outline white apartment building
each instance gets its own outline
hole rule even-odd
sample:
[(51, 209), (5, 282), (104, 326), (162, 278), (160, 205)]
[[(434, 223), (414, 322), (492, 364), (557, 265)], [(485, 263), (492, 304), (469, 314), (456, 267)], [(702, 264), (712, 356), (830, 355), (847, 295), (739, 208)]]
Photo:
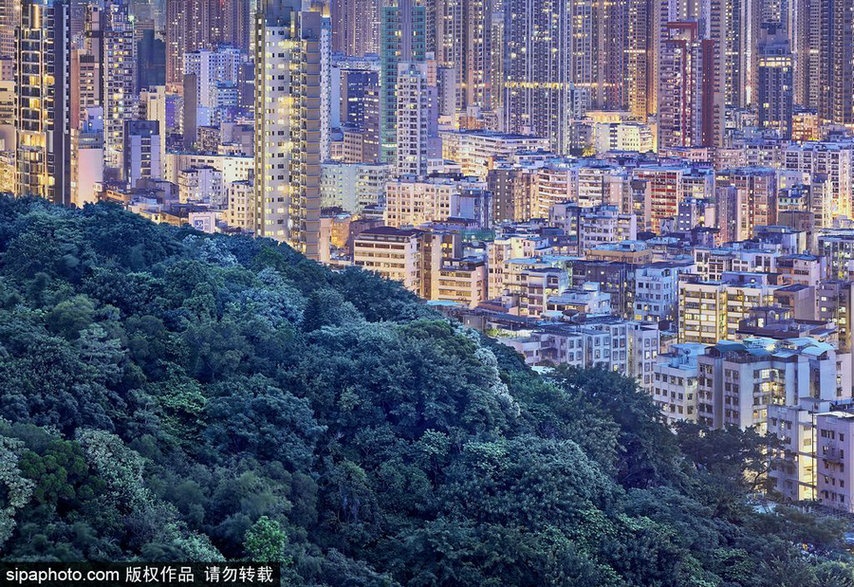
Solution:
[(487, 279), (486, 266), (483, 260), (464, 259), (443, 260), (437, 274), (431, 277), (432, 291), (429, 299), (446, 302), (456, 302), (472, 308), (486, 300)]
[(367, 270), (373, 271), (385, 278), (400, 282), (405, 288), (415, 293), (420, 293), (423, 275), (423, 268), (421, 259), (424, 233), (418, 230), (402, 230), (390, 227), (378, 227), (363, 232), (354, 240), (353, 251), (354, 264)]
[[(838, 361), (833, 345), (810, 338), (779, 340), (756, 338), (737, 342), (723, 341), (707, 349), (706, 353), (698, 357), (699, 374), (698, 397), (698, 423), (714, 428), (736, 426), (744, 428), (756, 425), (763, 434), (767, 429), (769, 405), (797, 405), (801, 397), (825, 400), (838, 400), (851, 398), (851, 370)], [(839, 375), (838, 370), (841, 366), (849, 372)]]
[(637, 237), (637, 217), (634, 213), (621, 214), (616, 206), (598, 206), (581, 214), (579, 230), (579, 248), (581, 252), (588, 251), (600, 245), (625, 241), (634, 241)]
[(850, 217), (852, 213), (852, 161), (854, 157), (854, 144), (837, 142), (806, 142), (790, 144), (786, 149), (784, 156), (784, 163), (785, 169), (808, 173), (812, 175), (821, 174), (826, 174), (830, 180), (832, 185), (833, 215), (845, 215)]
[(493, 168), (496, 161), (507, 158), (516, 153), (531, 151), (547, 151), (549, 147), (549, 139), (526, 135), (510, 134), (488, 131), (445, 131), (439, 133), (442, 141), (442, 158), (455, 161), (461, 165), (463, 174), (477, 177), (485, 180), (489, 170)]
[(623, 168), (598, 161), (573, 165), (570, 169), (570, 199), (584, 209), (605, 205), (617, 207), (621, 212), (630, 212), (630, 196), (629, 173)]
[(396, 95), (397, 99), (397, 118), (396, 123), (397, 143), (395, 172), (397, 176), (410, 175), (418, 177), (425, 176), (427, 172), (430, 147), (430, 135), (436, 132), (437, 102), (436, 87), (428, 82), (428, 63), (398, 63)]
[(677, 322), (679, 283), (679, 274), (692, 271), (693, 266), (685, 263), (671, 262), (657, 262), (651, 264), (639, 266), (635, 269), (634, 292), (634, 319), (640, 321), (668, 321), (673, 323)]
[(227, 196), (224, 191), (222, 175), (218, 170), (210, 166), (195, 166), (181, 171), (178, 182), (179, 190), (179, 202), (184, 203), (193, 203), (208, 204), (215, 207), (225, 208), (227, 201)]
[(655, 150), (655, 137), (649, 125), (637, 122), (595, 122), (592, 127), (592, 143), (594, 151), (599, 155), (612, 151), (632, 151), (644, 153)]
[(215, 50), (209, 50), (205, 49), (184, 53), (184, 74), (192, 74), (196, 75), (198, 106), (212, 110), (217, 107), (217, 83), (228, 83), (237, 84), (239, 80), (239, 71), (242, 58), (239, 50), (231, 47), (222, 47)]
[(374, 206), (385, 202), (386, 192), (386, 185), (389, 174), (389, 167), (381, 164), (357, 164), (331, 163), (327, 162), (322, 165), (320, 186), (322, 207), (338, 207), (349, 212), (361, 212), (366, 206)]
[(250, 179), (253, 174), (254, 161), (252, 157), (243, 155), (210, 154), (192, 153), (181, 153), (169, 152), (163, 159), (165, 163), (162, 178), (173, 183), (178, 183), (178, 176), (182, 170), (195, 166), (209, 166), (215, 168), (222, 174), (223, 182), (227, 184), (236, 181), (242, 181)]
[(773, 305), (774, 293), (779, 287), (768, 283), (770, 275), (762, 273), (747, 273), (725, 272), (720, 281), (706, 281), (698, 278), (694, 275), (686, 275), (679, 281), (679, 332), (678, 336), (679, 342), (693, 342), (712, 344), (725, 339), (736, 340), (740, 321), (747, 318), (752, 308)]
[(776, 436), (782, 444), (781, 450), (772, 453), (768, 475), (770, 488), (778, 492), (791, 501), (812, 500), (816, 499), (816, 457), (815, 414), (829, 410), (830, 402), (810, 399), (801, 399), (797, 405), (773, 405), (768, 407), (768, 434)]
[(506, 263), (512, 259), (532, 258), (547, 252), (548, 242), (546, 238), (527, 235), (513, 235), (502, 238), (498, 238), (487, 243), (488, 287), (487, 295), (488, 299), (494, 299), (499, 297), (504, 293), (506, 278)]
[(635, 378), (644, 389), (651, 389), (654, 366), (658, 357), (659, 331), (655, 325), (628, 321), (614, 317), (602, 317), (578, 324), (549, 325), (519, 336), (500, 338), (501, 342), (517, 350), (529, 365), (567, 365), (583, 368), (597, 367), (616, 372)]
[(541, 316), (546, 309), (547, 300), (558, 295), (567, 289), (569, 284), (567, 272), (560, 257), (545, 256), (534, 259), (523, 258), (519, 259), (512, 259), (505, 262), (504, 286), (501, 298), (509, 313), (524, 316)]
[(546, 308), (543, 314), (545, 318), (561, 319), (578, 314), (589, 316), (603, 316), (612, 314), (611, 299), (611, 294), (601, 290), (599, 282), (588, 282), (577, 288), (570, 288), (557, 295), (547, 298)]
[(660, 355), (653, 368), (654, 381), (652, 388), (653, 399), (670, 425), (683, 421), (696, 423), (698, 416), (698, 381), (699, 373), (697, 357), (705, 352), (706, 345), (696, 343), (672, 344), (669, 352)]

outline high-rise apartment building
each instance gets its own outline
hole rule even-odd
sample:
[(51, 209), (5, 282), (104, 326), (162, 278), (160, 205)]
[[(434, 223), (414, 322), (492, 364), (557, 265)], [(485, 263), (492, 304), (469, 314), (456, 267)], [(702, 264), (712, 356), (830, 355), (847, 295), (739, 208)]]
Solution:
[(323, 16), (320, 12), (300, 10), (299, 2), (270, 1), (257, 15), (254, 42), (256, 81), (255, 117), (256, 135), (255, 158), (256, 234), (287, 242), (311, 258), (319, 258), (318, 243), (320, 229), (321, 123), (321, 87)]
[[(165, 75), (166, 61), (165, 44), (163, 40), (155, 37), (155, 31), (147, 28), (141, 31), (137, 30), (137, 63), (136, 67), (137, 73), (137, 88), (141, 90), (153, 88), (165, 84)], [(142, 36), (139, 38), (140, 31)]]
[(85, 112), (87, 108), (103, 106), (104, 74), (103, 19), (104, 11), (95, 5), (86, 7), (82, 47), (71, 50), (71, 73), (70, 82), (71, 86), (70, 105), (71, 128), (80, 128), (81, 121), (85, 118)]
[(426, 60), (426, 11), (424, 6), (419, 6), (412, 0), (398, 0), (395, 4), (383, 7), (382, 12), (381, 39), (381, 67), (380, 78), (381, 90), (380, 113), (381, 119), (380, 130), (380, 151), (381, 161), (394, 165), (396, 156), (397, 126), (397, 80), (400, 63), (416, 63)]
[(223, 47), (216, 50), (208, 50), (204, 49), (190, 52), (184, 55), (184, 75), (195, 74), (196, 78), (198, 106), (210, 109), (216, 108), (217, 102), (217, 85), (223, 83), (234, 84), (238, 83), (241, 60), (240, 52), (235, 48)]
[(123, 171), (123, 163), (125, 132), (125, 122), (136, 119), (138, 114), (136, 83), (136, 45), (133, 20), (129, 16), (127, 4), (111, 3), (106, 7), (104, 38), (104, 86), (103, 101), (105, 122), (104, 126), (105, 168)]
[(780, 137), (787, 139), (791, 136), (792, 128), (793, 100), (793, 61), (788, 42), (781, 32), (774, 29), (766, 29), (766, 35), (759, 47), (758, 66), (758, 96), (759, 124), (764, 127), (776, 129)]
[(710, 37), (717, 41), (719, 29), (723, 44), (724, 97), (726, 105), (740, 108), (746, 108), (756, 103), (757, 66), (758, 60), (758, 43), (761, 19), (761, 0), (710, 0), (711, 8), (709, 15)]
[(157, 179), (162, 178), (162, 166), (161, 162), (163, 155), (160, 150), (161, 145), (158, 122), (153, 120), (133, 120), (125, 122), (125, 136), (123, 160), (124, 167), (123, 176), (131, 187), (135, 186), (140, 179)]
[(235, 48), (243, 52), (248, 52), (250, 43), (250, 34), (252, 26), (251, 19), (251, 14), (253, 11), (250, 0), (225, 0), (222, 4), (222, 15), (221, 30), (222, 42)]
[(793, 57), (793, 98), (796, 105), (803, 107), (808, 106), (817, 107), (819, 102), (818, 94), (821, 86), (819, 82), (820, 74), (820, 42), (821, 38), (820, 19), (820, 0), (791, 0), (788, 4), (788, 17), (786, 21), (786, 28)]
[(719, 99), (718, 68), (718, 53), (714, 39), (701, 39), (698, 21), (669, 22), (664, 26), (665, 36), (661, 43), (658, 65), (658, 86), (657, 99), (659, 123), (658, 148), (698, 146), (721, 146), (723, 137), (722, 110)]
[(573, 40), (573, 10), (571, 4), (554, 0), (508, 0), (505, 4), (506, 13), (505, 40), (504, 127), (510, 132), (548, 137), (551, 149), (560, 154), (568, 154), (575, 142), (573, 122), (585, 113), (590, 102), (590, 87), (575, 86), (574, 79), (587, 80), (584, 66), (579, 63), (579, 71), (575, 71), (573, 64), (580, 51), (580, 40)]
[(657, 81), (655, 77), (657, 53), (656, 48), (656, 2), (652, 0), (629, 0), (624, 3), (626, 13), (624, 35), (624, 60), (625, 68), (624, 85), (626, 96), (626, 108), (635, 117), (642, 121), (646, 121), (647, 117), (657, 111)]
[(41, 196), (56, 203), (70, 204), (70, 82), (70, 49), (68, 33), (68, 6), (62, 1), (23, 0), (21, 4), (21, 17), (16, 48), (17, 56), (16, 169), (16, 194)]
[(818, 78), (810, 81), (818, 86), (817, 98), (819, 115), (824, 120), (838, 124), (854, 124), (854, 50), (854, 11), (849, 0), (817, 0), (819, 14), (817, 31), (819, 36), (818, 51)]
[(776, 223), (777, 213), (777, 174), (773, 168), (739, 168), (720, 171), (716, 177), (716, 185), (723, 186), (732, 185), (737, 191), (737, 203), (735, 222), (736, 228), (735, 240), (747, 239), (755, 236), (755, 228), (762, 226), (768, 226)]
[(455, 110), (460, 116), (461, 127), (466, 127), (484, 112), (493, 112), (497, 107), (499, 81), (493, 68), (493, 50), (501, 51), (501, 47), (493, 47), (491, 24), (493, 19), (493, 4), (491, 0), (436, 0), (435, 46), (427, 49), (433, 51), (440, 67), (449, 68), (453, 73), (452, 80)]
[(429, 84), (427, 63), (400, 63), (397, 81), (397, 141), (395, 171), (397, 175), (408, 175), (423, 176), (427, 174), (427, 166), (431, 137), (435, 138), (438, 134), (436, 104), (437, 97), (435, 85)]
[(0, 3), (0, 57), (14, 57), (16, 42), (15, 32), (21, 18), (21, 2), (16, 0), (2, 0)]
[(183, 83), (183, 57), (186, 53), (200, 49), (212, 48), (216, 43), (222, 40), (222, 4), (216, 0), (166, 0), (166, 83), (171, 89), (180, 90)]
[(380, 50), (380, 14), (381, 6), (385, 3), (380, 0), (332, 0), (330, 4), (332, 25), (332, 51), (351, 56), (363, 56), (369, 54), (378, 54)]

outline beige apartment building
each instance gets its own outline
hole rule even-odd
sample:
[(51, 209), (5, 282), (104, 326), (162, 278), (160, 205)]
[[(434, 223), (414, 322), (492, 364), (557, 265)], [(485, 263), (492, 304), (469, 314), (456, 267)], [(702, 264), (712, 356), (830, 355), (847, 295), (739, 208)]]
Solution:
[(455, 234), (383, 226), (366, 230), (353, 240), (353, 258), (354, 264), (367, 270), (373, 271), (386, 278), (400, 282), (409, 290), (428, 300), (459, 303), (472, 308), (486, 300), (487, 286), (486, 263), (480, 260), (459, 258), (461, 250), (459, 236)]

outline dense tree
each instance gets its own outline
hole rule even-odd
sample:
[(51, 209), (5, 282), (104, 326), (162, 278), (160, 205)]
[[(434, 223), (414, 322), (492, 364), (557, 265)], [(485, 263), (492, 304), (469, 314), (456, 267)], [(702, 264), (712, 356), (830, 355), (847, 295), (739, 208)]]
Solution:
[(159, 226), (105, 204), (72, 211), (38, 201), (0, 198), (0, 551), (11, 560), (273, 560), (282, 562), (285, 585), (696, 585), (853, 585), (852, 568), (841, 542), (844, 523), (785, 507), (759, 514), (747, 500), (763, 476), (768, 442), (751, 431), (706, 431), (686, 426), (675, 436), (664, 425), (652, 401), (628, 379), (606, 371), (559, 369), (546, 378), (535, 373), (510, 349), (438, 316), (402, 287), (355, 268), (332, 273), (285, 246), (259, 239), (203, 235), (189, 229)]

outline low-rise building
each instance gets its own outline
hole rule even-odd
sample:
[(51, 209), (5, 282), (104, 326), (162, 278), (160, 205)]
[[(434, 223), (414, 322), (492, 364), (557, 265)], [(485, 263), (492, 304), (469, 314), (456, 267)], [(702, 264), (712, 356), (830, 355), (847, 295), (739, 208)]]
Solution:
[(653, 379), (653, 369), (658, 356), (659, 334), (657, 325), (626, 320), (612, 316), (592, 318), (576, 323), (545, 325), (532, 330), (500, 338), (501, 342), (517, 350), (529, 365), (567, 365), (583, 368), (599, 368), (620, 373), (636, 379), (642, 388), (650, 390)]
[(442, 261), (438, 269), (438, 274), (432, 280), (431, 300), (460, 303), (472, 308), (486, 300), (487, 280), (486, 264), (483, 260), (473, 259), (450, 259)]
[(490, 195), (485, 183), (474, 179), (443, 176), (435, 176), (425, 179), (417, 179), (413, 177), (405, 177), (389, 181), (386, 186), (386, 194), (384, 219), (386, 224), (393, 227), (413, 227), (432, 222), (445, 220), (449, 218), (463, 218), (476, 220), (481, 227), (488, 228), (490, 224), (491, 208)]
[(254, 231), (255, 223), (255, 201), (254, 196), (253, 183), (249, 180), (232, 182), (228, 186), (228, 205), (224, 220), (229, 227), (242, 229), (248, 231)]
[(696, 423), (698, 419), (698, 383), (699, 373), (697, 357), (705, 352), (706, 345), (694, 343), (672, 344), (668, 353), (660, 354), (653, 368), (654, 378), (652, 389), (653, 399), (670, 425), (683, 421)]
[(712, 346), (702, 355), (698, 356), (699, 381), (698, 388), (698, 423), (713, 428), (736, 426), (742, 429), (755, 426), (764, 434), (767, 426), (769, 405), (797, 405), (801, 398), (835, 401), (851, 397), (851, 369), (844, 373), (837, 373), (840, 366), (833, 345), (808, 338), (781, 340), (756, 338), (739, 341), (722, 341)]
[(610, 301), (612, 295), (601, 290), (600, 284), (595, 282), (588, 282), (577, 288), (570, 288), (557, 295), (548, 297), (543, 315), (550, 318), (562, 319), (581, 314), (589, 316), (596, 316), (611, 315), (612, 311)]
[(854, 413), (843, 411), (832, 411), (815, 415), (816, 469), (816, 497), (821, 504), (834, 509), (854, 514), (852, 491), (854, 487), (854, 434)]
[(637, 267), (635, 271), (634, 290), (634, 319), (640, 321), (666, 322), (675, 324), (677, 320), (679, 284), (679, 273), (686, 273), (691, 270), (693, 266), (690, 262), (686, 263), (676, 262), (657, 262)]

